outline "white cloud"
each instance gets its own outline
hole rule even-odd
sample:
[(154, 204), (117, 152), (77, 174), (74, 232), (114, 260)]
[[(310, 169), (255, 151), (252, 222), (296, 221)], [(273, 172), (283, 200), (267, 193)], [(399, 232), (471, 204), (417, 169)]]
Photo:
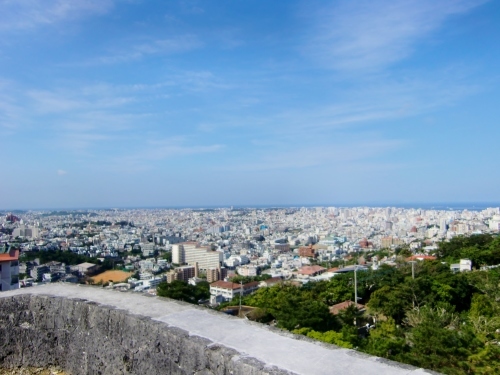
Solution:
[(64, 170), (60, 169), (58, 171), (57, 169), (57, 174), (60, 176), (66, 175), (68, 172)]
[(29, 29), (44, 25), (50, 25), (62, 21), (71, 20), (84, 17), (91, 15), (99, 15), (107, 13), (113, 6), (113, 0), (8, 0), (2, 0), (0, 3), (0, 29), (6, 30)]
[(382, 0), (378, 1), (370, 0), (343, 0), (328, 9), (323, 8), (320, 13), (313, 17), (316, 23), (313, 35), (308, 38), (305, 51), (319, 60), (328, 67), (344, 71), (377, 70), (388, 66), (407, 57), (413, 52), (416, 43), (433, 31), (440, 27), (447, 18), (453, 15), (463, 13), (486, 2), (488, 0)]
[(184, 53), (198, 48), (202, 46), (202, 42), (195, 35), (179, 35), (179, 36), (163, 39), (150, 40), (134, 44), (121, 49), (117, 48), (106, 55), (90, 59), (75, 65), (90, 65), (113, 64), (139, 60), (147, 56), (154, 55), (170, 55)]
[(153, 140), (149, 142), (148, 150), (144, 151), (140, 156), (141, 159), (160, 160), (170, 157), (210, 153), (218, 151), (222, 149), (223, 145), (219, 144), (205, 145), (192, 145), (186, 144), (186, 140), (181, 137), (174, 138), (159, 140)]
[[(351, 165), (357, 165), (358, 168), (366, 163), (372, 165), (387, 166), (387, 163), (377, 163), (376, 158), (401, 148), (406, 143), (401, 140), (382, 139), (378, 140), (359, 139), (355, 141), (351, 140), (347, 140), (340, 142), (333, 142), (326, 144), (319, 142), (312, 145), (303, 145), (300, 147), (296, 147), (291, 151), (275, 150), (269, 145), (262, 151), (253, 156), (254, 161), (249, 163), (243, 162), (219, 168), (225, 170), (252, 171), (279, 170), (299, 170), (319, 166), (338, 169), (339, 168), (345, 168)], [(392, 163), (390, 167), (395, 168), (396, 164)]]

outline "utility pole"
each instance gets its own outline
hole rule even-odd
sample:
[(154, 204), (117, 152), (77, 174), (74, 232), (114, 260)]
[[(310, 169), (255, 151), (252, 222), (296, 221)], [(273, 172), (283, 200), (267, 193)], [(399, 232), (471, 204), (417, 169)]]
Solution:
[(357, 298), (358, 300), (357, 293), (357, 264), (354, 269), (354, 276), (355, 292), (355, 304), (357, 310)]
[[(354, 277), (355, 295), (355, 304), (356, 314), (358, 310), (357, 301), (358, 300), (357, 293), (357, 265), (355, 265), (354, 272)], [(356, 327), (356, 316), (354, 319), (354, 324)]]
[(413, 279), (415, 278), (414, 267), (416, 261), (410, 261), (412, 268), (412, 279)]
[(239, 317), (241, 317), (242, 300), (243, 287), (242, 280), (240, 280), (240, 290), (239, 307)]

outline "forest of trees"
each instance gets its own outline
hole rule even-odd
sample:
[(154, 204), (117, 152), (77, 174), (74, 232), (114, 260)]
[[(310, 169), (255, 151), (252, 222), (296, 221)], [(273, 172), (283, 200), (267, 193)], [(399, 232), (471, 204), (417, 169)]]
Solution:
[(210, 296), (210, 286), (208, 282), (204, 281), (200, 282), (195, 286), (191, 285), (186, 282), (180, 280), (176, 280), (170, 283), (163, 282), (158, 285), (157, 290), (157, 295), (162, 297), (166, 297), (198, 305), (199, 301), (208, 299)]
[[(412, 278), (411, 265), (402, 259), (397, 267), (381, 266), (378, 270), (358, 271), (357, 278), (359, 302), (367, 305), (367, 312), (361, 315), (353, 305), (336, 316), (329, 313), (329, 306), (348, 300), (354, 300), (354, 283), (352, 274), (337, 275), (329, 281), (311, 282), (300, 287), (285, 284), (260, 289), (254, 294), (245, 297), (242, 304), (257, 307), (255, 314), (257, 320), (265, 323), (272, 322), (279, 327), (326, 342), (349, 348), (353, 348), (374, 355), (448, 374), (500, 374), (500, 268), (479, 271), (479, 266), (500, 264), (500, 238), (487, 235), (478, 235), (469, 237), (458, 237), (440, 244), (436, 261), (423, 261), (415, 264), (415, 277)], [(474, 261), (475, 271), (463, 273), (452, 273), (448, 262), (456, 262), (461, 258), (468, 258)], [(355, 327), (353, 323), (355, 319), (360, 323), (376, 320), (375, 327), (366, 332)]]
[(51, 261), (55, 261), (64, 263), (67, 265), (75, 265), (86, 262), (100, 265), (100, 272), (107, 270), (112, 269), (121, 262), (114, 261), (110, 259), (106, 259), (102, 262), (94, 257), (89, 257), (82, 255), (77, 254), (70, 251), (54, 250), (46, 250), (48, 251), (24, 252), (23, 251), (21, 261), (32, 261), (39, 258), (40, 264), (44, 264)]

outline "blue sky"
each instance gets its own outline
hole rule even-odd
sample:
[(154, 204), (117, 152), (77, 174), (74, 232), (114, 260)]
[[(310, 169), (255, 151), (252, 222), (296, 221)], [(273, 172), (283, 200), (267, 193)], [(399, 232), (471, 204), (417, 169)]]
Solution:
[(41, 208), (220, 205), (401, 203), (416, 202), (500, 202), (500, 151), (500, 2), (480, 0), (289, 1), (29, 0), (0, 0), (0, 208)]

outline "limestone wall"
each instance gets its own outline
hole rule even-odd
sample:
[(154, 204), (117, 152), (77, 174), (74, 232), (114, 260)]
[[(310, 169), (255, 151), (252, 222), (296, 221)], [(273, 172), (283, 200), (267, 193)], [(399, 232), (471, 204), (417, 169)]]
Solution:
[(43, 367), (58, 366), (71, 374), (138, 374), (143, 375), (166, 374), (284, 374), (317, 375), (425, 375), (428, 371), (327, 344), (264, 325), (233, 317), (209, 309), (159, 297), (148, 297), (142, 293), (112, 291), (104, 288), (58, 283), (0, 293), (0, 367)]
[(287, 374), (287, 371), (270, 368), (265, 369), (264, 364), (254, 359), (243, 357), (236, 351), (214, 344), (207, 339), (190, 335), (185, 331), (151, 319), (131, 314), (125, 311), (82, 300), (59, 297), (27, 294), (0, 298), (0, 362), (3, 367), (33, 366), (40, 367), (57, 365), (74, 375), (79, 374), (223, 374)]

